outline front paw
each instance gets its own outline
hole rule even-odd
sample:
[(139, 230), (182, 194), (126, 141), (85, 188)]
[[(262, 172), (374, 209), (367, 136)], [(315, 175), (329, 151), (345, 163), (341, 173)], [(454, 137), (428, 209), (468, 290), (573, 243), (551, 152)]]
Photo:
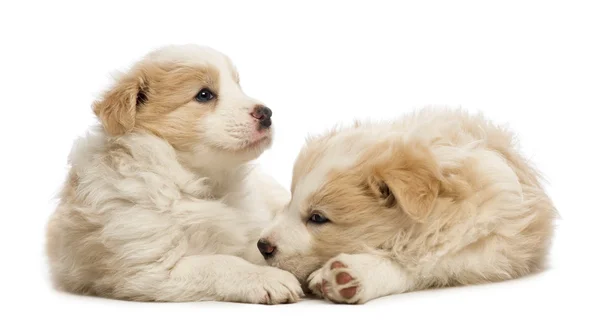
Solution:
[(350, 256), (342, 254), (330, 260), (320, 269), (312, 273), (308, 278), (309, 288), (313, 294), (335, 303), (356, 304), (364, 303), (366, 300), (363, 299), (364, 287), (360, 272), (351, 262)]
[(296, 277), (290, 273), (273, 267), (261, 267), (253, 280), (244, 286), (247, 290), (243, 301), (250, 303), (269, 304), (293, 303), (298, 301), (304, 295), (300, 284)]

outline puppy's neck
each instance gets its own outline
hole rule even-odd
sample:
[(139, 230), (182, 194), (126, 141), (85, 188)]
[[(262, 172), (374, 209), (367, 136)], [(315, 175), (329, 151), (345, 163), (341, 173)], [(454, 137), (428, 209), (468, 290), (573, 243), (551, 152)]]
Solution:
[(210, 154), (200, 156), (196, 153), (185, 152), (177, 151), (178, 160), (182, 166), (199, 176), (208, 179), (208, 182), (217, 196), (221, 196), (237, 190), (242, 184), (251, 169), (250, 165), (246, 163), (238, 164), (225, 161), (220, 161), (217, 159), (212, 159)]
[(205, 178), (212, 188), (211, 191), (214, 197), (221, 197), (237, 191), (242, 187), (251, 167), (246, 163), (237, 163), (232, 160), (220, 158), (209, 151), (200, 151), (190, 152), (177, 150), (165, 140), (153, 134), (140, 130), (115, 138), (107, 135), (101, 127), (95, 127), (86, 138), (86, 144), (76, 144), (77, 150), (84, 149), (88, 151), (72, 153), (76, 156), (81, 154), (85, 155), (105, 152), (106, 148), (114, 144), (119, 146), (124, 145), (134, 151), (134, 157), (154, 159), (154, 162), (167, 163), (175, 159), (183, 168), (201, 178)]

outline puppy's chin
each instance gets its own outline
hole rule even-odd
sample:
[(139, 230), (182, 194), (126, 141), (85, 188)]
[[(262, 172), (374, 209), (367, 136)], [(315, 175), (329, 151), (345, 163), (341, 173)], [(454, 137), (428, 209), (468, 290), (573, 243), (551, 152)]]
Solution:
[(216, 144), (204, 141), (197, 144), (188, 152), (184, 152), (180, 157), (191, 166), (199, 168), (226, 169), (234, 168), (257, 159), (261, 154), (271, 146), (272, 142), (271, 135), (254, 142), (248, 141), (243, 141), (237, 144), (227, 145)]
[(302, 285), (307, 284), (308, 278), (311, 274), (313, 272), (322, 267), (322, 266), (327, 260), (311, 256), (305, 257), (299, 255), (287, 258), (276, 258), (267, 260), (267, 263), (271, 266), (276, 267), (280, 269), (285, 270), (291, 273), (299, 280)]
[(272, 135), (270, 134), (265, 136), (264, 136), (253, 141), (246, 142), (244, 143), (234, 151), (245, 152), (252, 151), (261, 153), (268, 149), (272, 144)]
[(222, 152), (226, 153), (237, 159), (240, 159), (241, 162), (246, 162), (251, 161), (257, 158), (265, 151), (271, 147), (272, 143), (272, 135), (268, 135), (253, 141), (242, 142), (238, 145), (227, 148), (221, 148)]

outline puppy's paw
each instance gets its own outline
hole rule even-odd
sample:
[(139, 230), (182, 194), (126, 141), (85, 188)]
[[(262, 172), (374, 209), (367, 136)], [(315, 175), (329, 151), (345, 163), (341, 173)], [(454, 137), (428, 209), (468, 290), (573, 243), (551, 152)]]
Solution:
[(321, 298), (324, 298), (322, 291), (323, 275), (323, 268), (321, 268), (311, 273), (307, 280), (308, 282), (308, 287), (311, 293)]
[(249, 290), (244, 301), (251, 303), (270, 304), (293, 303), (299, 301), (304, 294), (300, 284), (296, 277), (290, 273), (273, 267), (261, 267), (255, 279), (244, 286)]
[(364, 291), (364, 286), (359, 266), (354, 266), (350, 255), (341, 254), (330, 260), (320, 269), (314, 272), (310, 275), (308, 280), (309, 284), (309, 289), (316, 295), (335, 303), (358, 304), (366, 302), (362, 298)]

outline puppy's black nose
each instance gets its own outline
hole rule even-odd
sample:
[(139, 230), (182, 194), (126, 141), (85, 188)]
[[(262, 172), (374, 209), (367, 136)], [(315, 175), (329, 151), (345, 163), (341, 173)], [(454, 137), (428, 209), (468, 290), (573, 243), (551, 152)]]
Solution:
[(276, 248), (276, 247), (271, 244), (270, 242), (265, 239), (261, 239), (257, 242), (257, 246), (260, 252), (263, 256), (266, 260), (267, 259), (273, 256), (275, 252)]
[(272, 111), (267, 107), (259, 105), (260, 106), (256, 106), (251, 114), (255, 119), (259, 120), (259, 124), (264, 128), (268, 128), (270, 127), (272, 123), (271, 121)]

